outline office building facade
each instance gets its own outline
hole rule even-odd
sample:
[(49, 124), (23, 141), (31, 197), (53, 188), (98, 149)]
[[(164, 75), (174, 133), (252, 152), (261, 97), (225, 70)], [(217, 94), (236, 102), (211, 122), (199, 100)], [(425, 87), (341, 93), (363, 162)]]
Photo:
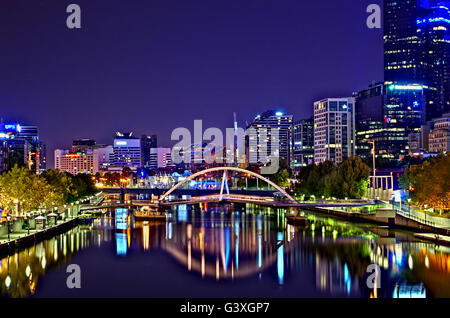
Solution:
[(355, 97), (347, 97), (343, 98), (328, 98), (314, 103), (314, 163), (317, 164), (329, 160), (336, 164), (340, 163), (346, 159), (355, 155), (355, 115), (354, 111), (355, 101)]
[(152, 169), (152, 170), (168, 168), (173, 167), (172, 163), (171, 152), (171, 148), (164, 148), (160, 147), (158, 148), (151, 148), (150, 151), (150, 158), (148, 168)]
[(142, 159), (141, 166), (144, 167), (150, 167), (151, 154), (151, 150), (158, 147), (157, 142), (157, 135), (142, 135), (141, 138), (141, 149), (142, 153), (141, 155)]
[(95, 174), (99, 171), (98, 154), (94, 150), (90, 149), (85, 152), (80, 152), (76, 153), (66, 150), (56, 149), (54, 153), (55, 159), (55, 169), (75, 175), (80, 174)]
[(27, 167), (34, 173), (38, 174), (40, 170), (40, 144), (38, 127), (36, 126), (20, 125), (20, 131), (18, 137), (27, 141), (28, 145), (28, 155), (26, 159)]
[(355, 120), (356, 155), (364, 160), (372, 156), (372, 146), (371, 141), (375, 141), (376, 145), (376, 152), (379, 156), (381, 148), (381, 143), (385, 137), (384, 124), (385, 83), (374, 83), (367, 88), (361, 91), (356, 95)]
[(289, 132), (290, 150), (289, 161), (291, 169), (294, 173), (298, 173), (301, 168), (314, 163), (314, 118), (297, 121), (289, 128)]
[[(269, 163), (269, 157), (273, 157), (281, 159), (288, 160), (289, 156), (289, 148), (290, 144), (288, 134), (289, 136), (289, 129), (293, 122), (293, 115), (287, 115), (280, 111), (269, 110), (255, 117), (254, 121), (246, 128), (248, 132), (246, 149), (247, 153), (247, 162), (251, 165), (263, 165)], [(278, 130), (278, 138), (273, 132)]]
[(113, 165), (116, 169), (119, 168), (123, 168), (127, 167), (135, 171), (140, 167), (141, 163), (141, 139), (133, 137), (133, 133), (125, 133), (117, 132), (114, 141), (114, 158)]
[(384, 71), (386, 84), (407, 86), (413, 84), (422, 85), (425, 99), (426, 111), (426, 121), (443, 115), (443, 113), (449, 110), (450, 104), (449, 94), (450, 76), (449, 68), (450, 54), (450, 2), (433, 0), (384, 0)]
[(450, 113), (437, 119), (432, 122), (432, 129), (429, 133), (428, 138), (429, 148), (429, 152), (437, 154), (442, 153), (447, 153), (450, 149)]

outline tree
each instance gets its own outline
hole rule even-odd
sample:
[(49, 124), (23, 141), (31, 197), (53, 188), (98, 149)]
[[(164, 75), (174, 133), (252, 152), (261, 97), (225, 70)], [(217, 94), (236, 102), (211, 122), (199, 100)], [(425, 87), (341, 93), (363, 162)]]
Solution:
[(400, 181), (402, 187), (409, 190), (411, 198), (414, 202), (422, 206), (427, 205), (434, 209), (438, 209), (441, 214), (450, 209), (450, 157), (447, 155), (441, 154), (425, 162), (421, 165), (416, 165), (411, 167)]
[(42, 207), (47, 208), (54, 205), (62, 203), (62, 199), (46, 181), (35, 174), (31, 173), (28, 169), (16, 165), (9, 171), (0, 176), (0, 204), (11, 211), (15, 211), (17, 207), (20, 211), (31, 211)]
[(69, 174), (60, 172), (59, 170), (45, 170), (40, 176), (45, 179), (48, 184), (52, 186), (56, 193), (62, 196), (62, 202), (68, 202), (70, 198), (77, 197), (77, 192), (72, 182), (72, 176)]
[(299, 182), (298, 182), (296, 187), (296, 191), (303, 194), (310, 195), (321, 196), (325, 194), (325, 177), (333, 172), (335, 168), (334, 163), (330, 161), (326, 161), (316, 165), (310, 165), (301, 169), (301, 170), (297, 177)]
[(302, 168), (297, 177), (299, 182), (297, 183), (296, 192), (308, 195), (315, 195), (317, 198), (322, 196), (344, 198), (361, 198), (365, 193), (367, 188), (370, 169), (361, 159), (354, 157), (347, 159), (337, 167), (330, 161), (326, 161), (316, 165), (312, 165)]
[(370, 168), (359, 158), (353, 157), (345, 160), (330, 174), (325, 179), (325, 195), (340, 198), (350, 198), (359, 199), (363, 197), (367, 190), (368, 180), (370, 172)]
[(287, 161), (283, 158), (280, 158), (279, 163), (280, 165), (278, 170), (275, 174), (271, 175), (267, 175), (265, 176), (278, 185), (278, 186), (283, 187), (288, 187), (290, 184), (289, 180), (292, 176), (292, 173)]

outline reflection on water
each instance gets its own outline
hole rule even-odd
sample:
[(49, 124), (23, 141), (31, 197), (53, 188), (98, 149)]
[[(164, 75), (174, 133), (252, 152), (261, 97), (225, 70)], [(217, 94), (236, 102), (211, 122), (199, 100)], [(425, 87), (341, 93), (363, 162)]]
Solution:
[[(197, 286), (212, 296), (226, 296), (232, 288), (234, 296), (253, 296), (248, 294), (236, 295), (236, 290), (243, 290), (255, 280), (261, 282), (258, 296), (277, 294), (281, 297), (380, 297), (388, 298), (419, 297), (450, 297), (450, 261), (448, 249), (417, 241), (408, 233), (391, 231), (380, 227), (353, 224), (318, 215), (308, 214), (309, 225), (303, 229), (286, 224), (285, 211), (251, 206), (209, 205), (198, 208), (180, 206), (169, 212), (167, 221), (136, 221), (132, 214), (122, 210), (112, 216), (95, 219), (91, 226), (79, 226), (70, 231), (9, 256), (3, 257), (0, 264), (0, 285), (3, 296), (16, 297), (39, 296), (39, 282), (51, 278), (45, 273), (65, 271), (66, 267), (80, 251), (105, 250), (110, 257), (97, 253), (98, 260), (108, 269), (108, 262), (119, 262), (126, 264), (134, 255), (143, 254), (149, 257), (148, 262), (156, 261), (165, 263), (170, 260), (179, 265), (173, 268), (154, 269), (141, 277), (145, 283), (154, 284), (160, 277), (169, 276), (182, 280), (194, 278)], [(379, 283), (382, 288), (368, 288), (367, 282), (372, 272), (366, 272), (370, 264), (377, 264), (381, 270)], [(88, 263), (77, 263), (83, 268), (90, 267)], [(185, 296), (189, 298), (191, 289), (186, 288)]]

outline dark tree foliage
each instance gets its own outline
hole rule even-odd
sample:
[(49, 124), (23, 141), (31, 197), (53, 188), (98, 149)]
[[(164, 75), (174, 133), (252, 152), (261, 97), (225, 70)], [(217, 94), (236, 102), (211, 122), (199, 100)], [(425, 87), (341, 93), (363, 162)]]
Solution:
[(302, 169), (298, 175), (298, 181), (295, 192), (311, 196), (312, 195), (317, 197), (326, 196), (326, 197), (349, 198), (359, 199), (365, 194), (367, 187), (370, 169), (361, 159), (354, 157), (346, 160), (336, 167), (331, 161), (327, 161), (323, 162), (318, 165), (310, 165)]

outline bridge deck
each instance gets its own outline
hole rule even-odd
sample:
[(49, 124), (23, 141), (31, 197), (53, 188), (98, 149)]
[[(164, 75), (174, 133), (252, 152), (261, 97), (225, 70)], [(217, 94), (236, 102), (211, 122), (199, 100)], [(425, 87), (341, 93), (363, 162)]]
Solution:
[(135, 200), (123, 203), (107, 203), (103, 205), (92, 207), (81, 208), (81, 211), (88, 211), (106, 209), (111, 209), (123, 207), (131, 208), (134, 207), (142, 207), (147, 206), (152, 208), (176, 206), (177, 205), (193, 205), (203, 203), (234, 202), (233, 203), (253, 204), (263, 206), (269, 206), (277, 208), (295, 208), (328, 207), (346, 207), (344, 206), (353, 207), (362, 206), (370, 204), (369, 202), (353, 203), (346, 204), (338, 203), (334, 204), (324, 203), (307, 203), (287, 201), (279, 201), (269, 197), (263, 197), (231, 194), (222, 196), (218, 195), (211, 195), (192, 197), (186, 200), (180, 200), (162, 201), (158, 202), (147, 200)]

